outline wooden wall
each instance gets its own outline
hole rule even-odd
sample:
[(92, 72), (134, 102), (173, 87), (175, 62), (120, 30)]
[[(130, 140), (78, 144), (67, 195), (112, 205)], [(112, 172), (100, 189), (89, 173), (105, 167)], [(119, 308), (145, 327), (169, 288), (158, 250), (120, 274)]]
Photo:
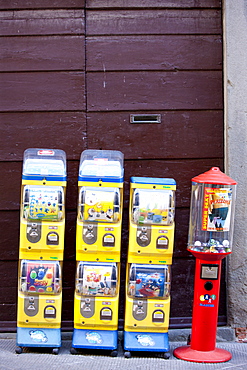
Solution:
[[(1, 18), (1, 28), (0, 47), (2, 56), (0, 68), (1, 84), (0, 115), (0, 169), (1, 173), (0, 192), (1, 247), (0, 262), (0, 330), (15, 330), (16, 317), (17, 275), (20, 188), (23, 151), (29, 147), (59, 148), (66, 151), (68, 162), (66, 245), (65, 250), (63, 276), (63, 330), (72, 329), (75, 261), (75, 235), (78, 163), (81, 152), (86, 148), (121, 150), (125, 157), (125, 185), (122, 248), (122, 274), (121, 289), (124, 296), (124, 282), (128, 237), (128, 201), (130, 176), (173, 177), (177, 181), (176, 204), (176, 229), (174, 258), (172, 268), (172, 286), (171, 327), (190, 326), (193, 291), (194, 259), (186, 250), (190, 195), (190, 179), (214, 166), (223, 167), (223, 123), (221, 2), (217, 0), (86, 0), (29, 0), (17, 0), (8, 4), (0, 0)], [(157, 114), (161, 116), (161, 123), (129, 123), (132, 114)], [(224, 325), (226, 318), (225, 280), (223, 272), (219, 315), (220, 323)], [(121, 298), (119, 326), (123, 328), (124, 299)]]

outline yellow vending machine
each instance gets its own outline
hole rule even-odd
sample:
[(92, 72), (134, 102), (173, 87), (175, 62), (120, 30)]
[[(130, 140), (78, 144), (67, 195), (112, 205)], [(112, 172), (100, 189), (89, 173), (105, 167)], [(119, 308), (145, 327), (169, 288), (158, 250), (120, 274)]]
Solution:
[(174, 179), (168, 178), (131, 177), (130, 188), (129, 236), (128, 260), (126, 276), (126, 291), (124, 337), (124, 357), (131, 358), (131, 352), (161, 352), (165, 358), (170, 358), (170, 352), (168, 336), (170, 305), (171, 267), (173, 254), (175, 219), (175, 197), (176, 183)]
[(110, 351), (112, 356), (117, 356), (118, 334), (118, 316), (120, 272), (121, 232), (123, 200), (123, 155), (120, 151), (102, 150), (85, 150), (81, 155), (79, 170), (78, 186), (79, 188), (76, 245), (76, 255), (77, 265), (74, 304), (74, 330), (72, 342), (71, 353), (76, 354), (79, 349), (100, 349)]
[(22, 178), (20, 217), (19, 266), (18, 300), (17, 319), (17, 343), (16, 352), (21, 354), (23, 347), (51, 347), (54, 354), (57, 354), (61, 345), (61, 332), (62, 276), (61, 277), (64, 246), (65, 216), (66, 165), (66, 155), (64, 151), (56, 149), (41, 149), (31, 148), (24, 151)]

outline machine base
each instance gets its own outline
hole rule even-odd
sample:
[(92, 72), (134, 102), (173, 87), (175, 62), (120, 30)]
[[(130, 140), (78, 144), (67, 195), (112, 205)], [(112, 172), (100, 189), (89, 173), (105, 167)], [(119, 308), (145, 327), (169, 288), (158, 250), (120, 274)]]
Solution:
[(113, 331), (103, 330), (94, 330), (74, 329), (72, 343), (72, 348), (86, 348), (91, 349), (96, 348), (106, 350), (113, 350), (117, 348), (118, 344), (118, 332), (117, 330)]
[(29, 328), (17, 327), (17, 336), (16, 345), (20, 347), (52, 347), (56, 348), (61, 347), (61, 329), (39, 328)]
[(175, 349), (173, 353), (176, 357), (183, 360), (192, 362), (207, 363), (217, 363), (229, 361), (232, 357), (231, 353), (223, 349), (217, 348), (211, 351), (198, 351), (193, 349), (189, 346), (183, 346)]
[(170, 348), (168, 338), (168, 333), (156, 333), (150, 332), (152, 333), (140, 332), (131, 332), (125, 331), (124, 334), (124, 349), (128, 351), (143, 351), (148, 352), (146, 351), (153, 352), (169, 352)]

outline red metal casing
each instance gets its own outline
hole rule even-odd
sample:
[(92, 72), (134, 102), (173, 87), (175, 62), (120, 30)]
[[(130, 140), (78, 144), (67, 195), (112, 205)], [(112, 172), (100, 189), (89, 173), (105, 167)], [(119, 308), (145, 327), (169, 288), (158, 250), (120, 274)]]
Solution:
[[(193, 248), (189, 248), (189, 252), (193, 254), (196, 258), (196, 262), (194, 284), (194, 295), (192, 319), (192, 328), (191, 339), (189, 345), (176, 348), (173, 354), (179, 358), (187, 361), (196, 362), (215, 363), (224, 362), (230, 360), (232, 356), (228, 351), (222, 349), (216, 348), (216, 340), (220, 287), (221, 267), (222, 261), (231, 251), (227, 253), (212, 253), (207, 249), (207, 253), (193, 250)], [(212, 185), (213, 188), (216, 184), (233, 186), (238, 183), (220, 171), (218, 167), (213, 167), (212, 169), (192, 179), (192, 183), (207, 184)]]

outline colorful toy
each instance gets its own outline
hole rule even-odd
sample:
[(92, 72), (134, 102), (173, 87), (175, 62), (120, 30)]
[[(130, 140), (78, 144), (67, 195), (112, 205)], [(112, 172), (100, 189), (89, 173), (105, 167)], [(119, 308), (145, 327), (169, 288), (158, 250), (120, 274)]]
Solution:
[(110, 351), (112, 356), (117, 356), (118, 330), (118, 313), (119, 291), (121, 234), (123, 186), (123, 155), (120, 151), (96, 150), (85, 150), (81, 155), (78, 184), (79, 188), (76, 246), (76, 257), (77, 261), (76, 283), (74, 305), (74, 329), (71, 353), (76, 354), (82, 348), (91, 349), (96, 348)]
[(126, 283), (126, 292), (124, 338), (125, 358), (131, 357), (131, 352), (139, 351), (162, 352), (165, 359), (170, 357), (168, 335), (170, 304), (170, 290), (171, 278), (170, 269), (172, 262), (174, 236), (175, 196), (176, 182), (172, 179), (166, 179), (139, 177), (131, 177), (130, 189), (129, 238), (128, 261)]
[(19, 278), (17, 324), (17, 345), (16, 352), (21, 353), (23, 347), (53, 347), (53, 353), (57, 355), (61, 342), (61, 314), (62, 296), (61, 275), (64, 245), (65, 212), (66, 164), (66, 157), (64, 151), (47, 149), (27, 149), (24, 153), (22, 181), (19, 256), (20, 260), (19, 269)]
[(192, 179), (192, 187), (188, 244), (188, 251), (192, 253), (196, 258), (196, 265), (194, 287), (194, 296), (192, 322), (192, 331), (190, 345), (176, 348), (173, 354), (177, 357), (184, 360), (193, 362), (214, 363), (224, 362), (230, 360), (232, 356), (228, 351), (215, 347), (216, 341), (221, 270), (222, 259), (231, 253), (235, 202), (236, 192), (236, 182), (221, 172), (219, 168), (215, 167), (208, 171)]

